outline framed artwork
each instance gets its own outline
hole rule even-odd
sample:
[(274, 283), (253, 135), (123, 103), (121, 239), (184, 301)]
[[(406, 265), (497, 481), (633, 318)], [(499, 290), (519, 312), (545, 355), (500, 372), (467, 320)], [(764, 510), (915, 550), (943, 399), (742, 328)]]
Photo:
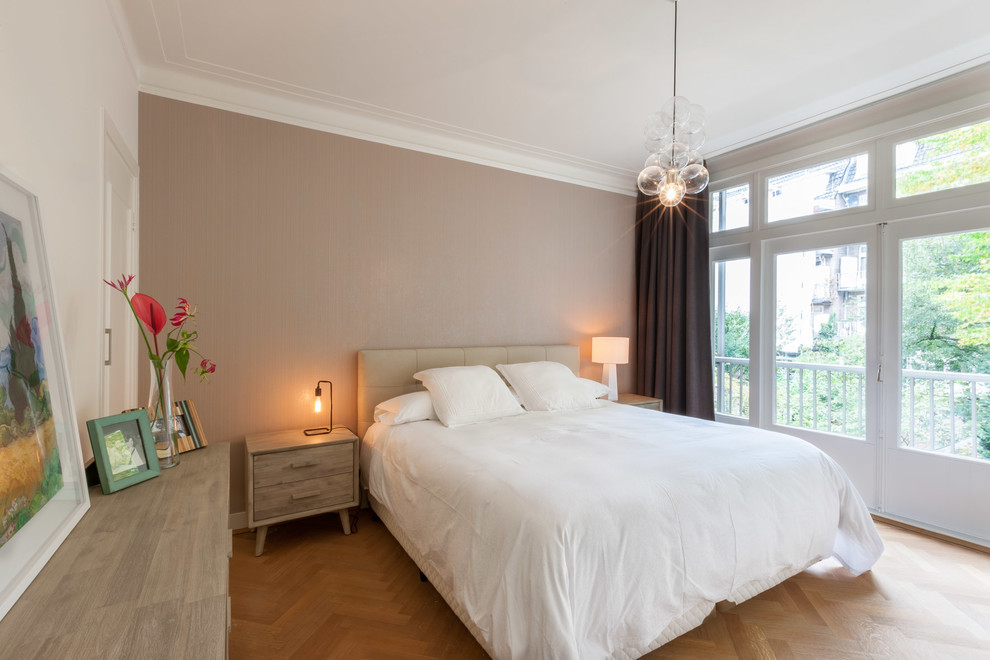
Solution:
[(9, 610), (88, 509), (89, 503), (81, 448), (52, 287), (37, 198), (0, 169), (0, 326), (5, 331), (0, 331), (0, 619)]
[(178, 437), (177, 446), (180, 453), (194, 450), (207, 446), (207, 440), (194, 404), (191, 400), (183, 400), (175, 403), (176, 424)]
[(109, 494), (159, 475), (161, 471), (155, 449), (150, 423), (146, 410), (141, 409), (88, 421), (87, 426), (103, 493)]

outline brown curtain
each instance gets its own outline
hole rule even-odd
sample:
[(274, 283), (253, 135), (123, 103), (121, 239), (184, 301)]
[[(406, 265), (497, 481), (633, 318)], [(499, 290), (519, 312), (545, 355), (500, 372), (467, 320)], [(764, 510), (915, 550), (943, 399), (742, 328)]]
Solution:
[(655, 197), (647, 198), (640, 192), (637, 204), (636, 240), (638, 316), (637, 327), (638, 392), (663, 399), (664, 411), (714, 420), (709, 279), (708, 190), (671, 209), (661, 206)]

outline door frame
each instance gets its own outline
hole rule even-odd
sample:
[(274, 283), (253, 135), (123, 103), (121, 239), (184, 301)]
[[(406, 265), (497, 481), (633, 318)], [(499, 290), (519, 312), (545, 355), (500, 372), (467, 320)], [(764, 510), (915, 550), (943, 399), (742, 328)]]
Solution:
[[(125, 261), (128, 265), (127, 274), (138, 274), (139, 263), (139, 165), (119, 130), (104, 108), (102, 120), (102, 141), (100, 157), (101, 167), (101, 210), (102, 214), (101, 231), (101, 259), (103, 278), (108, 281), (116, 281), (122, 273), (110, 273), (111, 251), (115, 246), (110, 246), (112, 213), (112, 187), (109, 179), (107, 155), (111, 149), (119, 156), (131, 177), (131, 194), (134, 202), (131, 218), (131, 232), (126, 251)], [(108, 382), (106, 364), (113, 349), (111, 335), (107, 332), (110, 327), (110, 308), (111, 296), (120, 294), (104, 284), (101, 300), (101, 325), (99, 333), (100, 346), (97, 354), (101, 356), (101, 366), (99, 380), (99, 407), (103, 417), (121, 411), (109, 410)], [(132, 400), (137, 401), (137, 355), (130, 342), (124, 341), (112, 358), (124, 360), (125, 386)], [(123, 328), (121, 334), (118, 344), (124, 339)]]

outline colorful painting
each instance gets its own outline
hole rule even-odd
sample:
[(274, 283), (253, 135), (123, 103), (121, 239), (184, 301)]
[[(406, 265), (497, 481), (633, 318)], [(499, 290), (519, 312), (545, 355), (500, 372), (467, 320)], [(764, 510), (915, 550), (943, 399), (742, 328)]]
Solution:
[(28, 255), (21, 221), (0, 212), (0, 238), (3, 242), (0, 257), (0, 347), (0, 436), (0, 547), (13, 537), (63, 486), (62, 470), (39, 330), (38, 311), (31, 283), (26, 276)]

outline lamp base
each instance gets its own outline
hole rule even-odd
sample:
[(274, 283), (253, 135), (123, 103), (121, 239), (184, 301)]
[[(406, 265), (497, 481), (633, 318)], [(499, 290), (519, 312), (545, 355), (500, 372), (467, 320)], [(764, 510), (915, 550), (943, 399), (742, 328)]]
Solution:
[(617, 401), (618, 397), (617, 386), (616, 364), (603, 364), (602, 381), (603, 384), (609, 387), (609, 391), (607, 397), (609, 401)]
[(310, 436), (330, 433), (331, 429), (327, 427), (318, 427), (314, 428), (306, 429), (303, 432), (305, 436)]

